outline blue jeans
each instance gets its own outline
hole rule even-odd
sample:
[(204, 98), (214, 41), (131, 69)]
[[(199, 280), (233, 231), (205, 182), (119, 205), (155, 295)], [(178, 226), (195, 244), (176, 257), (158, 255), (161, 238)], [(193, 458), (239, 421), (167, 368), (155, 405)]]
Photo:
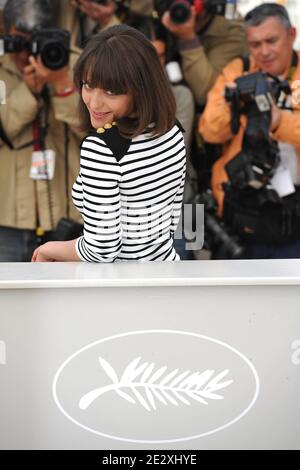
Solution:
[(39, 244), (44, 243), (51, 239), (52, 232), (47, 232), (40, 243), (38, 243), (36, 234), (35, 230), (30, 230), (18, 229), (0, 226), (0, 262), (30, 262), (33, 252)]
[(195, 259), (193, 253), (193, 251), (189, 250), (186, 249), (186, 243), (188, 243), (186, 239), (183, 234), (182, 239), (178, 239), (174, 238), (174, 242), (173, 245), (177, 253), (179, 254), (180, 258), (182, 261), (187, 260), (193, 260)]
[(291, 259), (295, 258), (296, 259), (300, 258), (300, 240), (296, 240), (282, 245), (264, 244), (255, 244), (247, 246), (245, 255), (245, 259)]

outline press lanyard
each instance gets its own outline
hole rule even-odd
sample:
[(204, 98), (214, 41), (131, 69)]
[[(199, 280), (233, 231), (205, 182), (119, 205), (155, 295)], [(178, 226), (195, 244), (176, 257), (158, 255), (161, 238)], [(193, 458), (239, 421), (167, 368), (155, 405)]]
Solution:
[[(44, 156), (44, 164), (47, 177), (46, 180), (48, 197), (49, 205), (49, 211), (51, 226), (52, 230), (54, 227), (54, 223), (52, 201), (52, 197), (49, 178), (48, 175), (48, 170), (46, 158), (44, 154), (45, 150), (45, 142), (48, 125), (47, 115), (47, 111), (40, 108), (36, 118), (32, 124), (33, 146), (33, 151), (41, 151)], [(36, 230), (37, 242), (41, 243), (45, 232), (44, 231), (40, 224), (39, 218), (37, 216), (37, 226)], [(43, 121), (43, 117), (44, 115), (44, 123)], [(36, 199), (37, 197), (37, 191), (36, 193)]]

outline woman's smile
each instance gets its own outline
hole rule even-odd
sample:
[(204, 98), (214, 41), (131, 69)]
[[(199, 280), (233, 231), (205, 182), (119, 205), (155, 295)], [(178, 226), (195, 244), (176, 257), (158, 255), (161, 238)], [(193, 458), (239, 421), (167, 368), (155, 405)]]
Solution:
[(101, 119), (105, 117), (110, 114), (112, 113), (110, 112), (96, 112), (92, 110), (90, 110), (90, 112), (94, 118), (99, 119)]

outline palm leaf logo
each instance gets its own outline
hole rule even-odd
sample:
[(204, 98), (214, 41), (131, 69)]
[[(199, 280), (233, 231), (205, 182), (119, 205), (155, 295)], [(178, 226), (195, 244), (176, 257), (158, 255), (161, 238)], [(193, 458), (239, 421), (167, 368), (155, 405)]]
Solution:
[(225, 370), (215, 375), (215, 370), (206, 370), (201, 373), (188, 370), (181, 372), (177, 369), (167, 372), (167, 365), (156, 369), (154, 363), (145, 362), (140, 363), (142, 357), (138, 357), (128, 364), (120, 378), (110, 364), (103, 358), (99, 356), (99, 361), (101, 366), (112, 381), (111, 385), (100, 387), (89, 392), (82, 397), (79, 402), (79, 408), (85, 410), (97, 399), (104, 394), (113, 391), (124, 399), (133, 404), (139, 403), (148, 411), (152, 411), (157, 409), (157, 402), (167, 405), (179, 406), (179, 404), (190, 405), (192, 401), (196, 401), (204, 405), (208, 405), (208, 400), (221, 400), (225, 398), (216, 392), (226, 388), (233, 383), (233, 380), (222, 381), (228, 374), (230, 370)]

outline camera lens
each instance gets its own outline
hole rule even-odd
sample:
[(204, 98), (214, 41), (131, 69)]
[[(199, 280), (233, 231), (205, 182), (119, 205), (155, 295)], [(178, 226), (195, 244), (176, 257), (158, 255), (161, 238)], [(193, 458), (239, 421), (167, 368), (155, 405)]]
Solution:
[(186, 2), (182, 1), (178, 1), (173, 4), (170, 9), (170, 15), (172, 22), (176, 24), (180, 24), (184, 23), (190, 18), (191, 12), (190, 5)]
[(43, 48), (41, 55), (41, 59), (44, 65), (48, 68), (52, 70), (58, 70), (67, 65), (69, 60), (69, 56), (68, 52), (64, 46), (57, 42), (49, 41)]

